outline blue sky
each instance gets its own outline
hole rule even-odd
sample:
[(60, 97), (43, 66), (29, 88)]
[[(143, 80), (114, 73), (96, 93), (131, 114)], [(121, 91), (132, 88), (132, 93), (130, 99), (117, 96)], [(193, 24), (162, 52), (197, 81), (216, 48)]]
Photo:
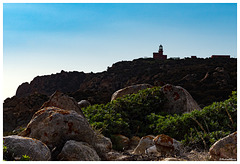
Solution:
[(159, 43), (163, 45), (164, 53), (170, 57), (178, 57), (182, 58), (194, 55), (205, 58), (209, 57), (213, 54), (229, 54), (233, 57), (237, 57), (237, 4), (198, 3), (190, 4), (167, 3), (151, 4), (142, 3), (140, 4), (54, 4), (29, 4), (3, 3), (3, 61), (4, 91), (3, 98), (10, 97), (14, 95), (18, 86), (24, 82), (29, 82), (35, 77), (39, 75), (46, 75), (59, 72), (62, 70), (69, 71), (100, 72), (105, 70), (114, 63), (123, 60), (131, 60), (143, 57), (152, 57), (152, 53), (158, 50)]

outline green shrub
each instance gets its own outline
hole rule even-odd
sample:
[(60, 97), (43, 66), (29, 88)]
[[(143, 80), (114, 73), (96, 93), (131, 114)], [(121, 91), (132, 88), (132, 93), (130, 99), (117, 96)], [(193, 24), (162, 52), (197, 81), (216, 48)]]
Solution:
[(126, 95), (113, 101), (106, 104), (107, 105), (100, 104), (102, 105), (94, 105), (83, 109), (84, 114), (92, 126), (98, 129), (101, 129), (102, 133), (106, 136), (110, 136), (112, 134), (122, 134), (128, 136), (137, 135), (141, 136), (146, 135), (151, 132), (148, 126), (148, 120), (146, 116), (150, 113), (165, 114), (161, 113), (161, 109), (165, 100), (164, 96), (162, 92), (160, 92), (160, 87), (155, 87), (139, 91), (137, 94)]
[(194, 147), (209, 148), (214, 142), (223, 137), (237, 130), (237, 93), (238, 92), (234, 91), (229, 99), (223, 102), (215, 102), (211, 105), (206, 107), (200, 111), (196, 110), (189, 113), (187, 113), (180, 115), (176, 115), (178, 114), (164, 116), (153, 114), (149, 114), (148, 118), (151, 123), (148, 127), (153, 130), (154, 134), (165, 134), (170, 136), (182, 142), (186, 145)]
[(90, 124), (97, 129), (100, 129), (105, 136), (110, 137), (115, 134), (121, 134), (129, 137), (136, 135), (141, 137), (147, 135), (152, 134), (156, 135), (161, 134), (165, 134), (182, 142), (186, 146), (196, 147), (208, 149), (211, 145), (219, 139), (237, 130), (237, 91), (232, 92), (232, 96), (223, 102), (215, 102), (201, 110), (200, 111), (196, 110), (189, 113), (179, 114), (169, 114), (161, 112), (164, 104), (166, 100), (162, 92), (160, 92), (160, 86), (139, 91), (137, 94), (126, 95), (104, 105), (94, 105), (83, 109), (83, 111)]

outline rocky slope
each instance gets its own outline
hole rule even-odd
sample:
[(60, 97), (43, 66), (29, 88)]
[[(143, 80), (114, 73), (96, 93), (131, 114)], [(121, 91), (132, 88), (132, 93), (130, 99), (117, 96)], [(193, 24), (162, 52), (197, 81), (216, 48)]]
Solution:
[(215, 101), (221, 101), (227, 99), (232, 90), (236, 90), (237, 86), (237, 60), (233, 58), (229, 59), (193, 59), (171, 60), (160, 61), (151, 58), (147, 59), (138, 59), (131, 61), (122, 61), (114, 64), (105, 71), (100, 73), (67, 72), (63, 71), (60, 73), (36, 77), (30, 83), (24, 83), (19, 86), (16, 93), (16, 97), (25, 97), (33, 93), (40, 93), (49, 96), (57, 90), (67, 93), (78, 101), (84, 99), (88, 99), (91, 104), (99, 103), (106, 103), (110, 101), (112, 95), (115, 91), (130, 85), (146, 83), (156, 86), (168, 84), (178, 85), (188, 90), (189, 92), (201, 107), (208, 105)]

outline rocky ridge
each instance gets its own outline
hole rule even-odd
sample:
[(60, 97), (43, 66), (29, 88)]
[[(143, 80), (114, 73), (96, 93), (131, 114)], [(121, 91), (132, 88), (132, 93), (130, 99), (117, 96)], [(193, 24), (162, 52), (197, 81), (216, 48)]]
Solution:
[(91, 104), (97, 104), (106, 103), (111, 100), (111, 96), (115, 91), (128, 86), (136, 84), (141, 84), (146, 83), (155, 86), (162, 86), (166, 84), (171, 84), (181, 86), (189, 91), (189, 92), (201, 107), (208, 105), (215, 101), (222, 101), (228, 98), (232, 90), (236, 90), (237, 84), (237, 61), (235, 58), (225, 59), (191, 59), (173, 60), (169, 59), (164, 61), (155, 60), (151, 58), (147, 59), (138, 59), (131, 61), (124, 61), (115, 63), (105, 71), (98, 73), (68, 72), (62, 71), (56, 74), (42, 76), (38, 76), (29, 83), (24, 83), (17, 88), (16, 97), (25, 97), (34, 93), (43, 94), (49, 96), (53, 94), (57, 90), (67, 94), (79, 101), (83, 99), (89, 100)]

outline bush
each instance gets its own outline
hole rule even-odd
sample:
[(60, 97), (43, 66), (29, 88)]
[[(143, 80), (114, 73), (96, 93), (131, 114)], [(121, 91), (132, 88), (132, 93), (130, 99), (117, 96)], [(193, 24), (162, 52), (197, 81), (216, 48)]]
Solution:
[(211, 145), (219, 139), (237, 130), (237, 92), (235, 91), (229, 99), (223, 102), (215, 102), (211, 105), (206, 107), (200, 111), (196, 110), (190, 113), (186, 113), (181, 115), (176, 115), (178, 114), (164, 116), (153, 114), (149, 115), (148, 118), (151, 123), (148, 127), (153, 130), (154, 134), (165, 134), (170, 136), (178, 140), (182, 141), (183, 144), (193, 147), (197, 147), (204, 148), (208, 149)]
[(137, 94), (126, 95), (111, 102), (105, 105), (94, 105), (83, 109), (83, 111), (90, 124), (101, 131), (106, 136), (111, 138), (111, 135), (120, 134), (130, 137), (134, 135), (142, 137), (151, 134), (157, 135), (160, 134), (165, 134), (182, 142), (186, 146), (188, 146), (208, 149), (211, 145), (219, 139), (237, 130), (237, 91), (232, 92), (232, 96), (223, 102), (215, 102), (211, 105), (206, 107), (200, 111), (196, 110), (189, 113), (179, 114), (169, 114), (161, 112), (163, 105), (166, 101), (166, 100), (162, 92), (160, 92), (160, 86), (139, 91)]
[(147, 115), (150, 113), (155, 113), (165, 115), (164, 113), (161, 113), (161, 109), (165, 100), (164, 96), (162, 92), (160, 92), (160, 87), (155, 87), (139, 91), (137, 94), (126, 95), (113, 101), (106, 104), (107, 105), (100, 104), (102, 105), (94, 105), (83, 109), (84, 114), (92, 126), (93, 126), (97, 129), (101, 129), (102, 133), (106, 136), (110, 136), (112, 134), (122, 134), (128, 136), (137, 135), (142, 136), (146, 135), (151, 132), (149, 131)]

